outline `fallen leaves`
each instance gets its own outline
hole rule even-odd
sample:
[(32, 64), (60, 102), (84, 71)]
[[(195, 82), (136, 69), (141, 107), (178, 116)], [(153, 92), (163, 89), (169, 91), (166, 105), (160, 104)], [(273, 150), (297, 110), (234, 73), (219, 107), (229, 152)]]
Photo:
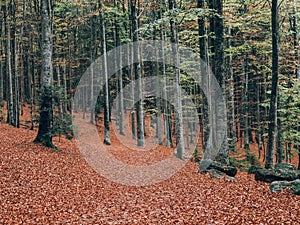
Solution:
[[(96, 173), (85, 161), (76, 147), (76, 143), (64, 139), (60, 142), (54, 141), (61, 151), (54, 151), (32, 143), (36, 133), (25, 129), (17, 129), (4, 125), (0, 125), (1, 132), (0, 137), (1, 142), (0, 157), (0, 224), (123, 224), (297, 224), (300, 213), (300, 197), (285, 191), (274, 194), (269, 191), (268, 184), (255, 182), (253, 176), (245, 173), (238, 173), (236, 177), (239, 182), (233, 182), (222, 179), (210, 179), (208, 175), (198, 173), (197, 163), (188, 162), (184, 168), (170, 179), (156, 185), (140, 187), (133, 187), (121, 185), (110, 181)], [(121, 151), (120, 159), (126, 155)], [(119, 154), (115, 150), (113, 154)]]

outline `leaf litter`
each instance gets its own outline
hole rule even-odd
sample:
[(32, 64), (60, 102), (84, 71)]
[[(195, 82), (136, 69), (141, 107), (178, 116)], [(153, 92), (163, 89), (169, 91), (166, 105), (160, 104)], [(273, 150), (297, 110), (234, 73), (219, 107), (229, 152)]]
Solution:
[[(90, 167), (80, 153), (76, 145), (76, 141), (54, 138), (54, 142), (60, 151), (55, 151), (32, 143), (37, 132), (24, 129), (16, 129), (1, 123), (0, 141), (0, 224), (298, 224), (300, 215), (300, 197), (285, 191), (277, 193), (270, 193), (268, 184), (255, 181), (253, 175), (240, 172), (236, 176), (237, 182), (229, 181), (225, 179), (210, 179), (209, 175), (198, 173), (198, 165), (189, 161), (183, 169), (166, 181), (151, 186), (135, 187), (122, 185), (108, 180), (97, 173)], [(126, 157), (126, 148), (118, 151), (112, 146), (110, 151), (120, 159)], [(150, 158), (161, 157), (166, 155), (160, 147), (157, 154), (152, 152)], [(147, 164), (151, 161), (148, 157), (145, 163)]]

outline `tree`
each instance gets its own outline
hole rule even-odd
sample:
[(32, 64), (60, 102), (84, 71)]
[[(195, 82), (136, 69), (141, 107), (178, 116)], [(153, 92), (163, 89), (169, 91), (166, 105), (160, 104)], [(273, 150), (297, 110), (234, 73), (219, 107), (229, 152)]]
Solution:
[[(183, 121), (182, 102), (180, 82), (180, 62), (178, 44), (178, 40), (177, 27), (175, 22), (173, 18), (170, 19), (171, 39), (172, 44), (173, 42), (172, 48), (172, 52), (174, 64), (175, 65), (174, 72), (174, 82), (175, 88), (174, 86), (175, 96), (175, 108), (176, 112), (175, 115), (176, 137), (176, 141), (177, 157), (181, 159), (183, 159), (184, 155), (184, 146), (183, 125)], [(175, 10), (176, 8), (176, 0), (169, 0), (169, 9), (171, 10)]]
[[(208, 113), (209, 120), (206, 120), (209, 131), (209, 140), (206, 144), (205, 153), (204, 157), (211, 159), (213, 156), (218, 161), (225, 164), (229, 164), (228, 142), (227, 137), (227, 130), (223, 131), (219, 130), (218, 128), (221, 124), (224, 118), (223, 111), (224, 107), (227, 108), (221, 103), (217, 103), (216, 99), (223, 96), (217, 96), (223, 93), (213, 93), (217, 90), (210, 90), (212, 79), (212, 75), (209, 71), (205, 71), (205, 74), (202, 74), (203, 84), (206, 89), (207, 89), (206, 93), (209, 93), (207, 97), (209, 115)], [(223, 7), (222, 0), (218, 0), (214, 1), (209, 1), (209, 8), (214, 12), (214, 16), (210, 17), (210, 32), (214, 34), (215, 37), (210, 37), (209, 42), (207, 45), (211, 48), (212, 54), (211, 60), (209, 60), (209, 54), (201, 51), (201, 58), (205, 57), (210, 64), (212, 71), (216, 78), (221, 90), (225, 91), (224, 66), (224, 35), (223, 12)], [(222, 137), (223, 135), (224, 139), (221, 146), (217, 146), (218, 137)], [(200, 35), (204, 34), (203, 29), (203, 25), (200, 20), (199, 26), (200, 30)], [(204, 46), (203, 40), (200, 39), (200, 46), (205, 49), (209, 49)], [(202, 2), (199, 2), (198, 7), (204, 6)], [(218, 151), (216, 155), (211, 155), (217, 149)], [(226, 132), (221, 134), (220, 132)]]
[[(235, 89), (234, 84), (234, 77), (232, 61), (233, 61), (232, 53), (230, 51), (227, 57), (227, 66), (229, 95), (228, 106), (229, 114), (228, 116), (230, 124), (229, 125), (229, 145), (230, 149), (234, 152), (236, 152), (236, 135), (235, 112), (235, 108), (234, 89)], [(231, 28), (229, 24), (228, 29), (228, 36), (227, 46), (229, 50), (231, 47), (232, 40), (231, 39)]]
[[(93, 60), (121, 44), (141, 40), (158, 39), (182, 44), (193, 49), (203, 59), (202, 74), (208, 74), (199, 81), (206, 83), (209, 90), (214, 74), (227, 97), (228, 115), (228, 141), (231, 149), (235, 149), (237, 137), (241, 148), (253, 147), (251, 137), (255, 136), (260, 156), (265, 160), (266, 152), (265, 141), (268, 136), (269, 120), (273, 120), (274, 102), (271, 110), (270, 99), (274, 100), (274, 85), (278, 84), (281, 91), (277, 95), (278, 107), (275, 120), (274, 138), (271, 134), (268, 141), (274, 140), (272, 151), (277, 150), (276, 160), (281, 161), (280, 156), (286, 156), (285, 160), (290, 161), (297, 151), (300, 145), (296, 145), (300, 128), (295, 124), (297, 115), (293, 79), (300, 76), (299, 61), (299, 1), (293, 0), (277, 2), (282, 9), (276, 13), (282, 18), (280, 22), (280, 57), (277, 61), (280, 66), (280, 82), (274, 81), (276, 75), (275, 62), (275, 47), (272, 55), (272, 35), (269, 5), (264, 1), (260, 1), (256, 4), (243, 0), (224, 1), (216, 0), (197, 0), (197, 3), (184, 0), (130, 1), (109, 1), (100, 9), (104, 1), (55, 1), (55, 12), (53, 8), (53, 0), (21, 1), (13, 0), (0, 2), (0, 106), (2, 98), (8, 109), (2, 113), (7, 116), (7, 122), (16, 127), (19, 123), (19, 115), (26, 103), (30, 104), (31, 116), (30, 121), (21, 120), (21, 125), (34, 129), (38, 122), (38, 108), (43, 104), (45, 112), (49, 109), (50, 123), (50, 130), (45, 132), (52, 136), (56, 135), (56, 124), (69, 117), (68, 113), (72, 111), (71, 96), (82, 74)], [(132, 111), (132, 136), (142, 145), (145, 133), (145, 114), (149, 112), (157, 112), (157, 132), (158, 142), (171, 147), (178, 133), (178, 120), (172, 105), (161, 99), (142, 99), (142, 85), (138, 82), (139, 78), (156, 75), (158, 89), (156, 93), (166, 99), (172, 97), (170, 90), (176, 78), (197, 107), (200, 123), (199, 147), (213, 151), (219, 149), (219, 139), (222, 132), (218, 129), (221, 107), (216, 104), (216, 94), (204, 91), (206, 87), (200, 87), (184, 71), (190, 64), (184, 60), (180, 62), (180, 72), (171, 66), (167, 58), (162, 58), (162, 62), (153, 63), (147, 62), (137, 63), (120, 70), (105, 83), (102, 95), (99, 99), (102, 103), (97, 105), (97, 113), (101, 112), (100, 108), (104, 110), (106, 139), (108, 139), (111, 113), (110, 104), (118, 91), (118, 123), (121, 134), (125, 134), (126, 123), (122, 120), (126, 115), (127, 103), (132, 101), (136, 103)], [(53, 54), (51, 58), (54, 67), (52, 82), (48, 82), (48, 106), (43, 97), (47, 91), (44, 87), (44, 45), (41, 22), (42, 9), (41, 3), (46, 6), (54, 30), (51, 26)], [(89, 99), (95, 97), (95, 88), (89, 89), (87, 84), (80, 93), (80, 101), (74, 103), (75, 112), (83, 111), (85, 116), (91, 113), (90, 121), (94, 123), (94, 109)], [(128, 63), (135, 57), (142, 62), (142, 53), (128, 46), (127, 57)], [(218, 157), (210, 155), (217, 160), (228, 159), (227, 138)], [(155, 46), (157, 57), (171, 50), (162, 44)], [(184, 135), (185, 147), (189, 147), (191, 133)], [(115, 66), (120, 67), (123, 63), (120, 55), (116, 56)], [(125, 88), (130, 82), (135, 83), (129, 94)], [(96, 79), (87, 78), (88, 85), (95, 86)], [(183, 121), (183, 125), (190, 129), (192, 121)], [(91, 77), (97, 72), (91, 68)], [(104, 79), (106, 67), (102, 68)], [(60, 115), (64, 116), (59, 120), (55, 119)], [(59, 95), (61, 105), (57, 104)], [(280, 145), (285, 151), (280, 152)], [(171, 8), (170, 3), (176, 6)]]
[(101, 34), (102, 32), (102, 42), (103, 60), (104, 60), (103, 65), (103, 70), (105, 82), (105, 91), (104, 96), (105, 94), (104, 114), (104, 144), (109, 145), (111, 144), (110, 137), (110, 110), (109, 91), (108, 75), (107, 60), (107, 50), (106, 35), (106, 31), (104, 18), (103, 13), (103, 8), (102, 1), (100, 1), (100, 5), (99, 6), (101, 11), (100, 12)]
[[(204, 16), (199, 16), (198, 21), (198, 29), (200, 54), (201, 64), (201, 70), (202, 80), (206, 77), (202, 75), (207, 73), (207, 65), (209, 65), (208, 58), (209, 60), (208, 53), (208, 45), (207, 30), (205, 26), (205, 21), (206, 21)], [(207, 113), (208, 109), (207, 104), (202, 104), (202, 106), (203, 116), (205, 120), (206, 121), (202, 123), (204, 127), (203, 138), (203, 143), (204, 149), (205, 149), (207, 145), (208, 131), (209, 122), (208, 117), (203, 115)], [(204, 10), (205, 8), (204, 0), (198, 0), (197, 5), (198, 8)], [(208, 82), (205, 80), (203, 80), (203, 82)]]
[[(123, 83), (123, 69), (120, 69), (118, 73), (119, 89), (119, 94), (118, 92), (119, 99), (117, 100), (118, 102), (118, 108), (117, 112), (118, 114), (117, 116), (119, 124), (119, 132), (121, 135), (125, 135), (124, 126), (124, 102)], [(118, 17), (116, 14), (114, 23), (115, 29), (115, 47), (118, 47), (121, 43), (120, 34), (121, 30), (121, 26), (119, 26), (120, 21), (118, 21)], [(119, 52), (119, 56), (117, 52), (115, 56), (115, 64), (116, 68), (121, 68), (122, 62), (122, 54), (123, 53)], [(119, 7), (115, 0), (114, 1), (114, 5), (115, 7)]]
[[(172, 135), (172, 131), (171, 112), (171, 108), (167, 101), (164, 101), (164, 129), (166, 137), (166, 145), (169, 147), (173, 147)], [(170, 82), (168, 76), (166, 76), (166, 70), (167, 66), (166, 65), (166, 61), (164, 57), (165, 51), (164, 46), (162, 41), (161, 45), (161, 49), (163, 58), (162, 73), (164, 78), (165, 76), (165, 81), (163, 87), (163, 97), (164, 99), (168, 99), (169, 95), (167, 88), (170, 84)], [(166, 41), (166, 33), (163, 28), (165, 27), (161, 27), (161, 40)]]
[[(0, 58), (0, 107), (3, 107), (4, 94), (3, 91), (4, 90), (3, 87), (4, 76), (3, 69), (3, 64), (4, 66), (3, 60), (4, 59)], [(4, 38), (5, 35), (3, 35), (3, 31), (4, 13), (4, 5), (0, 5), (0, 11), (2, 15), (0, 17), (0, 57), (2, 54), (3, 49), (2, 46)]]
[(300, 60), (299, 43), (299, 28), (297, 11), (297, 7), (296, 0), (293, 0), (293, 9), (292, 24), (292, 28), (294, 41), (294, 45), (296, 60), (296, 76), (299, 80), (300, 78)]
[(38, 133), (34, 141), (36, 143), (40, 143), (45, 146), (55, 148), (52, 142), (51, 126), (52, 112), (52, 86), (53, 78), (52, 55), (52, 25), (53, 19), (52, 14), (53, 6), (51, 0), (41, 0), (41, 13), (42, 35), (42, 50), (41, 48), (42, 56), (42, 93), (40, 105), (40, 113), (39, 126)]
[[(296, 0), (293, 0), (293, 23), (294, 41), (294, 45), (296, 60), (296, 76), (299, 81), (300, 79), (300, 61), (299, 44), (299, 25), (298, 20)], [(298, 144), (298, 170), (300, 170), (300, 144)], [(300, 133), (300, 127), (298, 124), (298, 129), (297, 129)]]
[(274, 164), (274, 151), (276, 142), (277, 132), (276, 134), (277, 128), (277, 117), (278, 95), (278, 88), (279, 66), (279, 36), (278, 13), (278, 5), (277, 0), (272, 0), (272, 14), (271, 18), (272, 22), (272, 84), (271, 95), (270, 108), (269, 119), (268, 138), (268, 142), (266, 156), (266, 161), (265, 168), (272, 168)]
[[(141, 60), (139, 45), (137, 44), (133, 51), (134, 58), (137, 63), (134, 63), (134, 72), (136, 77), (137, 87), (137, 97), (138, 99), (136, 108), (137, 128), (137, 145), (142, 147), (145, 145), (144, 136), (145, 131), (144, 130), (144, 124), (143, 105), (142, 86), (142, 82), (141, 77), (142, 79), (141, 67), (140, 58)], [(139, 15), (137, 15), (137, 7), (136, 9), (137, 2), (138, 1), (135, 0), (131, 1), (131, 16), (132, 22), (131, 20), (133, 38), (133, 42), (137, 42), (139, 41), (138, 20)]]
[[(156, 62), (155, 68), (156, 80), (156, 86), (157, 84), (156, 91), (156, 97), (157, 95), (156, 102), (157, 109), (156, 116), (156, 136), (158, 139), (159, 146), (163, 144), (162, 131), (162, 116), (161, 109), (162, 111), (161, 103), (161, 99), (157, 96), (161, 96), (161, 87), (159, 69), (159, 62)], [(155, 52), (157, 59), (158, 57), (158, 50), (160, 46), (156, 44), (155, 48)], [(155, 27), (154, 38), (156, 38), (156, 29)]]
[(11, 11), (12, 5), (6, 1), (5, 2), (5, 14), (4, 18), (6, 37), (6, 43), (5, 41), (6, 49), (6, 76), (8, 77), (7, 84), (8, 82), (8, 87), (7, 96), (8, 94), (7, 101), (7, 112), (8, 110), (7, 117), (7, 123), (11, 125), (14, 125), (15, 123), (13, 110), (13, 106), (14, 102), (13, 97), (14, 93), (13, 92), (13, 77), (12, 66), (11, 45), (11, 31), (10, 16), (9, 16)]

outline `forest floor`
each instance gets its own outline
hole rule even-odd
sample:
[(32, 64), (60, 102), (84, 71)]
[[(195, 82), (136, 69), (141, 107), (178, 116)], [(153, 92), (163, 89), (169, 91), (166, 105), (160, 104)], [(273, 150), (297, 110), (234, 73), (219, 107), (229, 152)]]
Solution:
[[(197, 164), (190, 161), (177, 173), (169, 179), (156, 184), (139, 187), (129, 186), (116, 183), (102, 176), (93, 170), (86, 161), (79, 150), (75, 140), (70, 141), (64, 138), (54, 138), (54, 144), (58, 147), (57, 151), (40, 146), (33, 143), (37, 130), (33, 131), (26, 129), (17, 129), (4, 124), (0, 124), (0, 224), (299, 224), (300, 210), (300, 197), (285, 191), (277, 193), (270, 193), (269, 184), (254, 181), (254, 176), (240, 171), (236, 176), (237, 182), (224, 179), (211, 179), (208, 174), (199, 174)], [(130, 159), (125, 163), (136, 163), (138, 158), (130, 157), (134, 153), (127, 147), (122, 147), (112, 133), (112, 145), (108, 150), (120, 160)], [(146, 151), (142, 153), (151, 155), (148, 157), (143, 157), (145, 165), (169, 154), (168, 149), (159, 149), (155, 151)]]

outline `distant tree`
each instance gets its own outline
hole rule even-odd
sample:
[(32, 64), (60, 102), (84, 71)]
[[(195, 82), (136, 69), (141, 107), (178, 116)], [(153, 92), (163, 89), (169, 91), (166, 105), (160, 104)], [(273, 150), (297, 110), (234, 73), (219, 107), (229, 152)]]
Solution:
[[(142, 85), (142, 79), (141, 81), (142, 75), (141, 67), (140, 58), (141, 60), (139, 45), (137, 44), (133, 51), (134, 58), (136, 62), (135, 64), (134, 62), (134, 72), (136, 77), (137, 87), (137, 93), (138, 99), (136, 108), (137, 128), (137, 145), (139, 146), (143, 146), (145, 145), (144, 134), (145, 134), (144, 127), (144, 121), (143, 106)], [(137, 11), (137, 7), (138, 1), (134, 0), (130, 2), (131, 4), (131, 22), (132, 28), (133, 42), (135, 42), (139, 41), (139, 30), (138, 32), (139, 24), (138, 19), (139, 16)]]
[[(157, 109), (156, 116), (156, 136), (158, 139), (159, 146), (163, 144), (162, 131), (162, 116), (161, 109), (162, 111), (161, 103), (161, 99), (158, 97), (156, 99), (156, 105)], [(161, 95), (161, 90), (162, 86), (160, 80), (160, 73), (159, 68), (160, 70), (160, 66), (159, 62), (156, 62), (155, 68), (156, 82), (157, 87), (156, 88), (156, 96), (159, 96)], [(160, 46), (156, 44), (155, 48), (155, 52), (157, 59), (158, 57), (158, 50)], [(156, 38), (157, 34), (157, 30), (155, 27), (154, 35), (154, 39)]]
[[(199, 43), (199, 47), (201, 63), (201, 70), (202, 80), (206, 77), (202, 75), (207, 73), (207, 65), (209, 65), (208, 46), (208, 40), (207, 29), (205, 25), (205, 23), (207, 19), (203, 16), (199, 16), (198, 21), (198, 27)], [(206, 122), (202, 122), (203, 126), (204, 126), (203, 131), (203, 137), (202, 144), (204, 148), (205, 149), (206, 149), (208, 134), (209, 130), (208, 129), (209, 125), (209, 121), (207, 116), (203, 116), (203, 120)], [(198, 0), (197, 3), (197, 7), (200, 9), (204, 10), (205, 8), (205, 0)], [(207, 114), (208, 108), (207, 104), (202, 104), (202, 109), (203, 115)], [(202, 81), (205, 82), (207, 81)]]
[[(3, 89), (4, 74), (3, 72), (4, 68), (4, 63), (2, 58), (0, 58), (0, 107), (4, 106), (3, 105), (4, 96)], [(5, 34), (4, 36), (3, 32), (4, 14), (4, 9), (3, 11), (4, 5), (0, 5), (0, 14), (1, 12), (0, 19), (0, 57), (3, 53), (3, 49), (2, 47)]]
[[(118, 102), (118, 113), (117, 117), (119, 124), (119, 132), (121, 135), (125, 135), (125, 130), (124, 132), (125, 127), (124, 122), (124, 102), (123, 83), (123, 71), (124, 70), (120, 69), (118, 73), (118, 82), (119, 90), (118, 97), (119, 95)], [(114, 24), (115, 28), (115, 47), (117, 47), (121, 45), (121, 39), (120, 35), (121, 31), (120, 21), (117, 21), (121, 19), (116, 15), (115, 16)], [(115, 64), (116, 68), (121, 68), (122, 63), (122, 53), (120, 52), (115, 54)], [(114, 6), (117, 8), (119, 8), (119, 3), (116, 3), (118, 2), (114, 0)]]
[[(173, 147), (172, 134), (172, 127), (171, 112), (171, 108), (167, 101), (164, 101), (164, 107), (163, 105), (164, 111), (164, 129), (166, 137), (166, 145), (169, 147)], [(166, 74), (167, 65), (165, 64), (167, 63), (164, 57), (165, 51), (163, 43), (161, 43), (161, 49), (163, 58), (162, 67), (162, 73), (164, 78), (165, 76), (165, 81), (163, 85), (163, 95), (164, 99), (168, 99), (169, 95), (167, 88), (170, 84), (169, 78)], [(163, 28), (165, 27), (161, 27), (161, 40), (166, 41), (166, 33), (164, 29)]]
[[(299, 41), (299, 24), (297, 10), (297, 5), (296, 0), (293, 0), (293, 29), (294, 41), (294, 45), (296, 60), (296, 76), (299, 81), (300, 79), (300, 60)], [(300, 170), (300, 145), (299, 142), (297, 146), (296, 145), (298, 152), (298, 170)], [(298, 125), (298, 132), (300, 132), (300, 125)]]
[[(178, 46), (177, 46), (179, 42), (178, 41), (177, 26), (175, 21), (171, 18), (170, 20), (171, 42), (175, 44), (176, 45), (172, 45), (172, 52), (174, 64), (175, 65), (174, 72), (174, 81), (175, 89), (174, 87), (175, 95), (175, 103), (176, 111), (175, 115), (176, 137), (176, 141), (177, 157), (181, 159), (183, 159), (184, 155), (184, 150), (185, 146), (184, 145), (183, 126), (183, 122), (182, 101), (181, 95), (180, 78), (180, 59)], [(169, 9), (171, 10), (175, 10), (177, 6), (176, 4), (176, 0), (169, 0)]]
[(300, 79), (300, 59), (299, 42), (299, 23), (298, 18), (297, 5), (296, 0), (293, 0), (293, 7), (292, 24), (292, 28), (294, 41), (294, 45), (296, 60), (296, 75), (297, 79)]
[(99, 1), (100, 13), (101, 32), (102, 34), (102, 50), (104, 58), (103, 61), (103, 70), (105, 82), (105, 90), (104, 97), (105, 95), (104, 114), (104, 144), (109, 145), (111, 144), (110, 135), (110, 110), (109, 91), (108, 73), (107, 62), (107, 51), (106, 32), (103, 9), (103, 5), (102, 1)]
[[(233, 63), (233, 58), (231, 53), (229, 53), (227, 57), (227, 67), (228, 81), (229, 91), (228, 107), (229, 129), (229, 133), (228, 137), (229, 141), (229, 148), (234, 152), (236, 152), (236, 132), (235, 113), (235, 106), (234, 89), (235, 91), (234, 82), (234, 75), (232, 61)], [(227, 29), (227, 33), (228, 37), (227, 42), (227, 48), (230, 49), (231, 47), (232, 41), (231, 37), (232, 33), (230, 25), (229, 25)]]
[(8, 90), (7, 93), (7, 112), (8, 110), (7, 117), (7, 123), (11, 125), (14, 125), (15, 123), (13, 109), (13, 103), (14, 105), (13, 96), (13, 78), (12, 63), (11, 42), (11, 31), (10, 14), (12, 6), (8, 1), (5, 1), (4, 15), (5, 31), (6, 40), (5, 43), (5, 49), (6, 61), (6, 69), (7, 85)]

